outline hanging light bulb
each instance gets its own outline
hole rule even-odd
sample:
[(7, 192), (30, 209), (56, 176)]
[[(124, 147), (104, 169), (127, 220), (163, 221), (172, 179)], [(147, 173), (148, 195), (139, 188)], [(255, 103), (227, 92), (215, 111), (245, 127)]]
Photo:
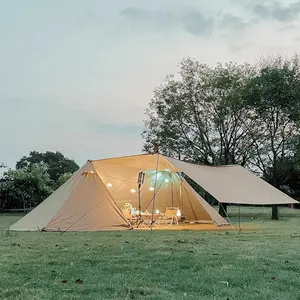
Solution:
[(169, 179), (167, 178), (163, 181), (166, 183), (170, 182), (169, 181)]
[(112, 183), (108, 183), (107, 185), (108, 187), (112, 187)]
[(131, 189), (130, 191), (131, 193), (135, 193), (137, 191), (135, 189)]
[(150, 192), (151, 191), (154, 191), (154, 187), (149, 187)]

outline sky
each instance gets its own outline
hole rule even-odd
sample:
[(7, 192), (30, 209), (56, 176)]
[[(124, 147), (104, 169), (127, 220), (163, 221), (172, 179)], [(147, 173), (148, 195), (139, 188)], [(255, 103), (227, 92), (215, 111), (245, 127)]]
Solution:
[(183, 58), (190, 57), (212, 65), (230, 61), (255, 63), (261, 56), (277, 54), (291, 55), (300, 51), (300, 1), (210, 0), (109, 0), (0, 0), (0, 137), (0, 161), (13, 168), (16, 161), (31, 151), (60, 151), (68, 157), (73, 158), (80, 166), (90, 159), (136, 154), (141, 152), (144, 113), (156, 87), (162, 83), (166, 75), (176, 73), (178, 64)]

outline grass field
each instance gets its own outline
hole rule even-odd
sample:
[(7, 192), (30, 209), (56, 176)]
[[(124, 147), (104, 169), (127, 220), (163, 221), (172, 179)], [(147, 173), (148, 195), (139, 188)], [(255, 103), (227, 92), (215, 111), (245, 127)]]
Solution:
[[(0, 227), (2, 231), (0, 238), (0, 299), (54, 299), (179, 299), (273, 299), (300, 299), (300, 210), (280, 209), (281, 221), (270, 221), (270, 209), (258, 208), (241, 208), (241, 226), (256, 228), (252, 230), (242, 230), (240, 234), (236, 231), (152, 231), (101, 232), (91, 233), (45, 233), (41, 232), (31, 233), (8, 233), (3, 230), (21, 217), (17, 215), (0, 215)], [(235, 225), (237, 221), (237, 210), (231, 207), (228, 214)]]

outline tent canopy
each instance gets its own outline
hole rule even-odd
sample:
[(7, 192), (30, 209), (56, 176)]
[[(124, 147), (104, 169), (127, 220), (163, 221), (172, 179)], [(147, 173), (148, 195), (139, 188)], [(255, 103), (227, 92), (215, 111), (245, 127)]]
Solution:
[(193, 164), (184, 162), (170, 158), (166, 159), (197, 183), (220, 202), (225, 203), (257, 205), (274, 205), (298, 203), (298, 202), (249, 171), (239, 165), (219, 166), (206, 166)]

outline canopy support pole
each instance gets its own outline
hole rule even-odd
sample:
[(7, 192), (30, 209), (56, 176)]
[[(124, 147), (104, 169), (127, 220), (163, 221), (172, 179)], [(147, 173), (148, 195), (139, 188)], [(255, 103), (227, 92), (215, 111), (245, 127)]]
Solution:
[(240, 204), (238, 204), (239, 210), (239, 234), (241, 232), (241, 228), (240, 219)]

